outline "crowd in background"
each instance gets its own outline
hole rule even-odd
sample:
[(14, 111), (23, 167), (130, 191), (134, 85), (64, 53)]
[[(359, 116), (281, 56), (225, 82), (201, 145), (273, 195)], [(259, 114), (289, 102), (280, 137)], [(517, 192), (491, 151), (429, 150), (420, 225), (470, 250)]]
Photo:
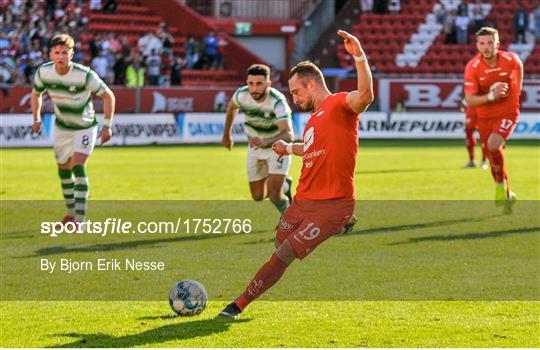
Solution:
[[(438, 1), (434, 8), (435, 15), (438, 23), (442, 25), (446, 44), (458, 44), (465, 45), (469, 44), (469, 35), (470, 31), (475, 32), (483, 26), (489, 26), (497, 28), (497, 23), (488, 21), (486, 18), (490, 11), (491, 5), (480, 0), (476, 0), (472, 3), (462, 3), (455, 9), (447, 9), (442, 1)], [(519, 43), (525, 43), (540, 39), (540, 4), (531, 12), (527, 13), (524, 7), (520, 5), (514, 16), (513, 24), (514, 42)]]
[[(2, 84), (24, 85), (30, 84), (36, 67), (48, 59), (48, 44), (53, 34), (57, 32), (69, 32), (77, 39), (84, 28), (88, 22), (88, 17), (81, 0), (58, 1), (52, 0), (47, 0), (43, 3), (29, 0), (15, 0), (9, 1), (3, 0), (0, 4), (0, 80)], [(81, 43), (77, 40), (76, 53), (74, 59), (79, 61), (83, 60), (83, 54), (81, 50)]]
[(80, 35), (88, 32), (87, 26), (90, 13), (115, 13), (117, 9), (116, 0), (47, 0), (43, 2), (28, 0), (0, 0), (0, 83), (4, 86), (18, 86), (31, 84), (33, 75), (38, 66), (48, 60), (49, 42), (54, 34), (64, 32), (74, 36), (75, 44), (73, 61), (91, 66), (106, 83), (131, 87), (140, 87), (145, 85), (160, 86), (177, 86), (182, 84), (182, 69), (211, 69), (216, 70), (224, 68), (224, 53), (227, 42), (223, 30), (217, 33), (211, 32), (201, 38), (188, 35), (183, 44), (175, 47), (183, 47), (183, 54), (174, 49), (175, 39), (165, 23), (161, 23), (156, 31), (149, 31), (134, 40), (126, 35), (117, 35), (113, 33), (96, 33), (84, 47)]
[(361, 9), (363, 13), (369, 13), (382, 14), (389, 13), (396, 14), (401, 12), (401, 4), (400, 0), (360, 0)]

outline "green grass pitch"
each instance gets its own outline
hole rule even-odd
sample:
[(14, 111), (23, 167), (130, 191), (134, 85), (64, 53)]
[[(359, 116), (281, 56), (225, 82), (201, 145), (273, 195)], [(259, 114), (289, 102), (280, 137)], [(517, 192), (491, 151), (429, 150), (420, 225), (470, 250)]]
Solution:
[[(486, 247), (495, 247), (505, 254), (516, 252), (516, 264), (538, 266), (538, 231), (523, 230), (516, 234), (505, 235), (496, 227), (483, 227), (491, 222), (497, 224), (501, 218), (469, 223), (472, 232), (491, 232), (481, 239), (468, 239), (477, 235), (438, 240), (418, 228), (397, 232), (396, 239), (389, 235), (357, 235), (329, 240), (304, 261), (295, 263), (268, 297), (253, 303), (238, 322), (224, 322), (213, 318), (227, 302), (212, 300), (202, 315), (186, 318), (172, 317), (167, 301), (30, 301), (1, 301), (1, 347), (540, 347), (540, 303), (536, 301), (397, 301), (387, 300), (325, 301), (304, 300), (278, 301), (280, 292), (294, 284), (294, 277), (304, 273), (319, 273), (329, 279), (338, 268), (350, 268), (350, 255), (358, 254), (372, 270), (366, 272), (366, 278), (372, 278), (388, 258), (384, 254), (412, 256), (411, 263), (431, 250), (440, 252), (449, 247), (469, 247), (480, 254), (488, 254)], [(217, 146), (191, 146), (96, 148), (89, 164), (91, 200), (214, 200), (250, 200), (245, 167), (245, 145), (236, 145), (232, 152)], [(355, 177), (357, 196), (359, 200), (493, 200), (494, 188), (489, 170), (460, 169), (467, 159), (462, 141), (361, 141)], [(52, 149), (0, 149), (1, 177), (0, 200), (61, 200)], [(505, 153), (512, 187), (520, 200), (540, 201), (540, 144), (536, 141), (510, 141)], [(273, 233), (269, 230), (252, 237), (225, 237), (222, 241), (231, 243), (238, 252), (238, 261), (253, 261), (249, 270), (224, 267), (234, 284), (230, 289), (239, 292), (259, 265), (271, 254)], [(128, 253), (146, 255), (165, 254), (175, 262), (174, 249), (220, 244), (220, 239), (188, 242), (174, 242), (126, 249)], [(343, 265), (324, 264), (335, 249), (342, 251)], [(2, 236), (11, 243), (20, 239), (20, 233), (5, 232), (6, 218), (2, 218)], [(300, 171), (300, 160), (295, 158), (290, 173), (296, 181)], [(213, 291), (217, 280), (194, 276)], [(331, 282), (336, 285), (360, 282), (343, 279)], [(445, 226), (441, 225), (436, 233), (445, 238)], [(166, 295), (170, 284), (158, 285)], [(527, 295), (526, 287), (517, 283), (517, 288)], [(254, 212), (262, 204), (253, 203)], [(335, 293), (340, 293), (339, 288), (330, 288)], [(306, 286), (306, 293), (315, 293)], [(480, 256), (475, 263), (483, 263)]]

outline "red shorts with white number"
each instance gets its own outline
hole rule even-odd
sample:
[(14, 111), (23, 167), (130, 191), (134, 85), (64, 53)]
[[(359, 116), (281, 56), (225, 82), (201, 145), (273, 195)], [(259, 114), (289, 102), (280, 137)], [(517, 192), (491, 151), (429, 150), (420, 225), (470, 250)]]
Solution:
[(343, 227), (350, 219), (354, 212), (355, 200), (342, 200), (298, 201), (294, 200), (285, 212), (282, 217), (276, 232), (276, 241), (279, 246), (286, 238), (290, 242), (297, 258), (302, 259), (308, 255), (318, 246), (333, 235), (340, 233)]
[(519, 120), (519, 115), (512, 115), (499, 118), (479, 118), (477, 122), (477, 127), (480, 134), (480, 138), (483, 143), (486, 142), (491, 134), (498, 134), (502, 136), (507, 141), (511, 135), (516, 127)]

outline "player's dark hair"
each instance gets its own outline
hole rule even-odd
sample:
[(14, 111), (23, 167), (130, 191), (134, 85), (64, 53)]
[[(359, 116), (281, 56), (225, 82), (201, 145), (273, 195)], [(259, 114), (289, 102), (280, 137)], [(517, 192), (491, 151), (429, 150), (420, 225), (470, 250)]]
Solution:
[(247, 75), (253, 75), (264, 76), (266, 80), (269, 80), (270, 76), (270, 69), (268, 66), (261, 64), (252, 64), (247, 70)]
[(301, 78), (306, 78), (315, 80), (320, 84), (324, 83), (324, 78), (323, 74), (317, 66), (313, 62), (309, 61), (302, 61), (293, 67), (290, 71), (289, 76), (289, 80), (295, 75)]
[(58, 34), (53, 37), (50, 41), (49, 46), (51, 49), (56, 46), (61, 45), (66, 46), (71, 49), (73, 49), (74, 45), (74, 40), (70, 35), (66, 34)]
[(495, 41), (499, 41), (499, 33), (497, 29), (490, 27), (482, 27), (475, 33), (476, 37), (490, 35), (494, 37)]

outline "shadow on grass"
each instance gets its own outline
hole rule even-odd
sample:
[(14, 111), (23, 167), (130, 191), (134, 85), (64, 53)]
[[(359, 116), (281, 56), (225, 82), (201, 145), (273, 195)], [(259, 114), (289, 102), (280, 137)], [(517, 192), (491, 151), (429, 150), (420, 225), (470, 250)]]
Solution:
[(441, 167), (437, 168), (423, 168), (401, 169), (392, 169), (370, 170), (361, 170), (355, 171), (355, 174), (385, 174), (404, 173), (431, 172), (452, 170), (454, 168), (444, 168)]
[[(429, 228), (443, 226), (466, 223), (479, 222), (500, 216), (501, 215), (493, 215), (491, 216), (487, 216), (472, 218), (463, 218), (448, 220), (443, 220), (423, 223), (399, 225), (378, 227), (366, 229), (357, 229), (345, 235), (335, 235), (338, 237), (347, 237), (353, 235), (366, 235), (370, 234), (393, 233), (401, 231), (404, 231)], [(270, 243), (275, 241), (275, 237), (271, 239), (259, 239), (259, 240), (241, 243), (243, 245), (248, 245)]]
[(139, 333), (116, 337), (104, 333), (92, 334), (70, 333), (64, 334), (56, 334), (55, 336), (71, 337), (80, 339), (68, 343), (52, 346), (52, 348), (82, 348), (99, 347), (130, 348), (154, 344), (159, 344), (170, 341), (181, 341), (199, 337), (203, 337), (222, 332), (228, 331), (232, 324), (249, 322), (251, 319), (243, 319), (232, 321), (215, 318), (214, 319), (200, 320), (171, 324), (156, 328), (147, 330)]
[(254, 230), (250, 233), (226, 234), (209, 234), (195, 235), (184, 237), (178, 237), (162, 239), (150, 239), (133, 241), (104, 244), (96, 244), (85, 246), (77, 246), (73, 247), (65, 246), (56, 246), (41, 248), (35, 251), (34, 255), (29, 255), (17, 257), (18, 258), (27, 258), (70, 253), (83, 253), (87, 252), (94, 253), (98, 251), (115, 251), (142, 248), (154, 248), (162, 244), (178, 242), (203, 240), (210, 239), (222, 238), (231, 236), (248, 235), (271, 232), (273, 230)]
[(387, 245), (401, 245), (406, 244), (426, 242), (435, 241), (444, 241), (467, 240), (483, 239), (490, 238), (494, 238), (512, 235), (521, 234), (536, 233), (540, 233), (540, 227), (532, 227), (528, 228), (524, 228), (509, 230), (490, 231), (486, 232), (476, 233), (458, 234), (440, 235), (434, 236), (414, 237), (410, 238), (405, 241), (390, 243)]

